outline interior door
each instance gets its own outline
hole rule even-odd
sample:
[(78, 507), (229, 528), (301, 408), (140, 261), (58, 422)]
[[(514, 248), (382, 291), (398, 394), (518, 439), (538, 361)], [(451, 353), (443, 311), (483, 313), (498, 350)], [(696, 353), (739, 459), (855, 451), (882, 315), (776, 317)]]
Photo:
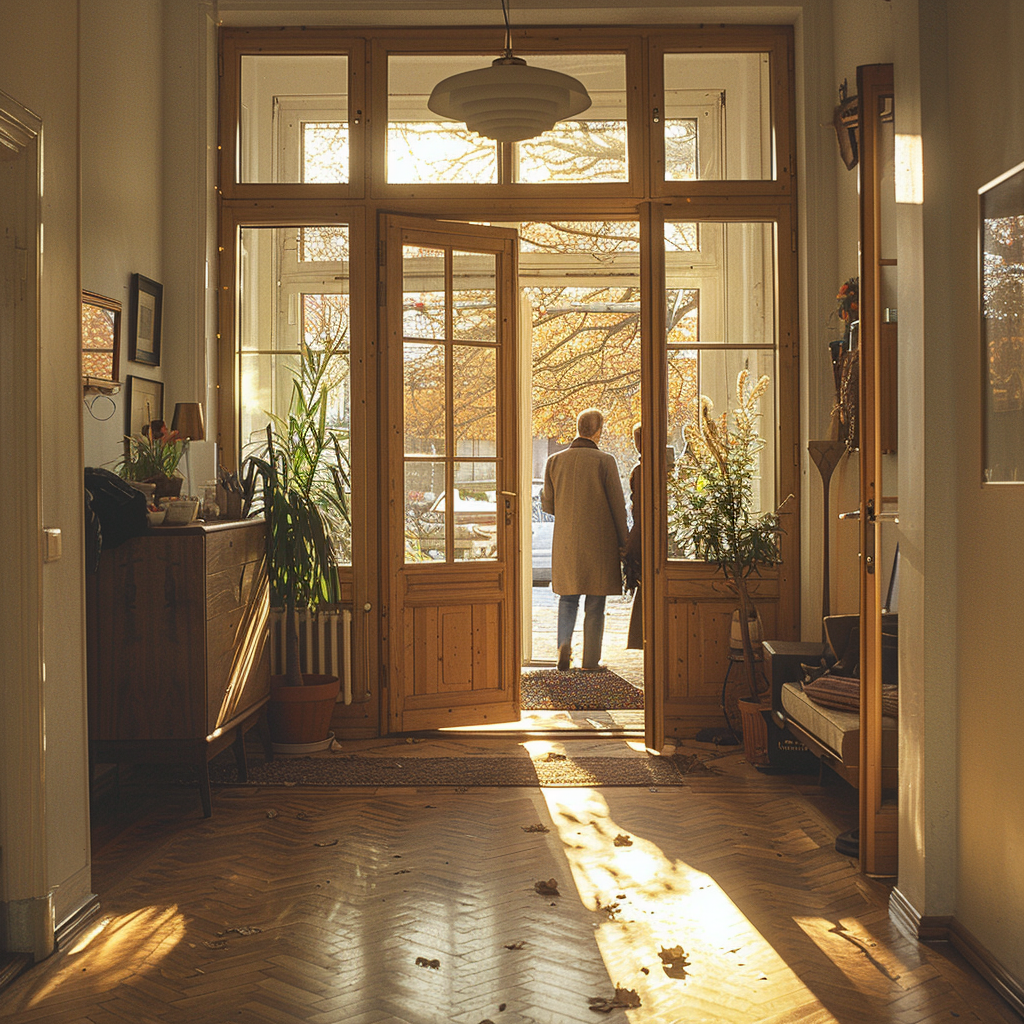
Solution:
[(387, 547), (386, 678), (389, 731), (397, 732), (518, 720), (520, 667), (517, 349), (515, 341), (516, 233), (511, 230), (383, 215), (381, 226), (383, 369), (388, 382), (385, 414)]
[(858, 93), (860, 105), (860, 218), (861, 252), (859, 353), (860, 485), (860, 661), (861, 683), (859, 788), (860, 817), (860, 858), (862, 871), (874, 875), (893, 875), (897, 867), (897, 812), (895, 796), (882, 787), (882, 627), (885, 530), (893, 530), (895, 499), (885, 486), (883, 454), (894, 449), (889, 392), (894, 380), (887, 370), (895, 343), (896, 282), (893, 105), (893, 65), (871, 65), (858, 68)]

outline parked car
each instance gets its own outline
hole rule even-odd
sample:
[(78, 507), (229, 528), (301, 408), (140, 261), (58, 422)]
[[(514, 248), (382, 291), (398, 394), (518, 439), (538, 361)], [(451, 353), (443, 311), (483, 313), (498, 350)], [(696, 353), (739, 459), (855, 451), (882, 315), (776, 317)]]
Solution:
[(535, 480), (532, 485), (531, 515), (532, 521), (532, 546), (531, 544), (533, 586), (546, 586), (551, 584), (551, 554), (554, 520), (554, 516), (542, 510), (540, 497), (543, 483)]

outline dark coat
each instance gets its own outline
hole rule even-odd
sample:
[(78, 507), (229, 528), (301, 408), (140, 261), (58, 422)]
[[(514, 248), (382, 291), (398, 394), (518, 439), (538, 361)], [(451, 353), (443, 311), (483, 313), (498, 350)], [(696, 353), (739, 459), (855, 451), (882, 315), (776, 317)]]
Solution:
[(577, 438), (569, 448), (551, 455), (547, 460), (541, 500), (542, 508), (555, 516), (552, 545), (552, 589), (556, 594), (615, 595), (622, 593), (620, 551), (627, 543), (628, 533), (623, 492), (615, 458), (588, 439)]

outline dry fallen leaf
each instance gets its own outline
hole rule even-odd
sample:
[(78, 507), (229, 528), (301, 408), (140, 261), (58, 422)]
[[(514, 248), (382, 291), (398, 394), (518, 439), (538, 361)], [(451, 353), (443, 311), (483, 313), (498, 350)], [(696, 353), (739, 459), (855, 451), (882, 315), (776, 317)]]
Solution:
[(614, 997), (610, 999), (603, 997), (589, 997), (589, 1008), (595, 1012), (608, 1013), (615, 1009), (626, 1008), (638, 1008), (641, 1004), (640, 998), (635, 990), (624, 989), (616, 986)]
[(544, 757), (537, 759), (542, 762), (555, 762), (568, 760), (568, 755), (560, 753), (548, 752)]
[(273, 819), (278, 816), (278, 812), (274, 809), (266, 811), (266, 817), (269, 819)]
[(214, 940), (210, 941), (204, 941), (204, 946), (210, 949), (223, 949), (227, 948), (228, 944), (225, 940)]
[(529, 833), (548, 833), (550, 830), (540, 822), (529, 826), (521, 826), (523, 831)]
[(535, 883), (534, 888), (539, 894), (547, 896), (556, 896), (560, 895), (558, 889), (558, 882), (553, 878), (546, 880), (540, 880)]
[(437, 959), (428, 959), (421, 956), (416, 958), (415, 965), (423, 967), (438, 970), (440, 966), (440, 961)]
[(511, 950), (522, 950), (525, 946), (525, 941), (520, 940), (512, 943), (506, 944), (504, 948)]
[(690, 964), (686, 954), (681, 946), (677, 945), (670, 948), (662, 948), (659, 956), (662, 961), (665, 973), (669, 978), (684, 979), (688, 976), (686, 969)]
[(233, 933), (244, 937), (259, 934), (263, 931), (261, 928), (253, 926), (242, 926), (240, 927), (233, 927), (217, 933), (218, 937), (224, 936)]
[(317, 842), (315, 844), (316, 847), (331, 847), (335, 846), (339, 844), (339, 839), (336, 839), (331, 840), (327, 841)]
[(615, 838), (613, 842), (615, 847), (628, 847), (632, 845), (632, 839), (628, 834), (620, 833)]

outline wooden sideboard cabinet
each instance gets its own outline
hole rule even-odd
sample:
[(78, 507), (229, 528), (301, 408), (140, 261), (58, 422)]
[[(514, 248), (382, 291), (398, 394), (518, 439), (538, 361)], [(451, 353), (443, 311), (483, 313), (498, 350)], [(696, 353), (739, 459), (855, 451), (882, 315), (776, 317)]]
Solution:
[(256, 723), (269, 696), (268, 590), (265, 566), (265, 527), (262, 520), (243, 521), (156, 528), (101, 555), (97, 574), (87, 576), (89, 754), (95, 763), (191, 763), (197, 768), (204, 815), (212, 814), (208, 760), (233, 743), (241, 777), (245, 779), (244, 733)]

